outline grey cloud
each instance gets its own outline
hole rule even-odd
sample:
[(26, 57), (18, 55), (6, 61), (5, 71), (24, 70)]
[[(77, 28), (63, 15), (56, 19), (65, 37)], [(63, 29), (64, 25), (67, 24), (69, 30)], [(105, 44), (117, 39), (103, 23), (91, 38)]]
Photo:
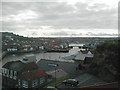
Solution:
[(95, 3), (94, 5), (87, 7), (90, 9), (94, 9), (92, 10), (99, 9), (97, 10), (105, 9), (110, 6), (107, 5), (102, 3), (103, 4), (99, 3)]
[(34, 32), (33, 31), (32, 36), (34, 36), (38, 35), (38, 34)]
[(69, 33), (62, 31), (58, 32), (51, 33), (51, 35), (55, 35), (55, 36), (59, 35), (62, 36), (66, 36), (67, 35), (68, 37)]
[[(77, 3), (75, 6), (69, 5), (65, 2), (64, 3), (52, 2), (41, 2), (37, 3), (31, 2), (33, 3), (27, 2), (28, 3), (22, 2), (16, 2), (18, 3), (12, 2), (3, 2), (3, 18), (4, 16), (8, 17), (11, 15), (16, 15), (21, 12), (27, 13), (24, 11), (31, 10), (33, 11), (39, 16), (34, 19), (32, 19), (20, 22), (14, 21), (4, 21), (3, 23), (4, 31), (5, 29), (12, 30), (18, 30), (22, 29), (22, 30), (26, 28), (32, 29), (32, 28), (36, 29), (40, 29), (40, 26), (51, 26), (55, 29), (88, 29), (88, 28), (92, 29), (96, 28), (103, 29), (116, 29), (117, 27), (117, 8), (114, 8), (101, 10), (102, 7), (107, 7), (107, 5), (99, 4), (95, 4), (94, 6), (90, 6), (86, 3)], [(65, 35), (66, 35), (66, 33), (60, 33), (58, 34)], [(99, 10), (97, 11), (93, 10), (96, 8)], [(88, 10), (88, 8), (90, 9), (92, 10)], [(54, 32), (53, 34), (55, 34)], [(19, 27), (20, 26), (22, 27)]]
[(96, 34), (92, 32), (85, 33), (87, 34), (79, 33), (77, 34), (73, 32), (74, 33), (71, 33), (67, 32), (69, 33), (65, 32), (55, 32), (47, 35), (60, 36), (118, 36), (118, 34), (110, 34), (106, 33), (102, 32), (104, 33), (98, 33)]
[(89, 36), (118, 36), (118, 34), (111, 34), (103, 33), (99, 33), (97, 34), (92, 34)]

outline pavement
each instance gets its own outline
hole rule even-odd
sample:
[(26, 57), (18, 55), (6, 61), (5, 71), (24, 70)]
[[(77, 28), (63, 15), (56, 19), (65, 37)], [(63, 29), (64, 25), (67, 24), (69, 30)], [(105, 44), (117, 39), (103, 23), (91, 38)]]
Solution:
[(75, 77), (75, 79), (79, 81), (79, 83), (77, 87), (73, 87), (69, 85), (64, 86), (66, 85), (62, 83), (56, 87), (61, 88), (79, 88), (84, 86), (93, 85), (107, 83), (105, 82), (90, 74), (86, 73), (84, 74), (83, 74), (79, 76)]
[[(49, 64), (58, 64), (58, 67), (57, 65), (56, 70), (60, 69), (61, 70), (66, 73), (70, 75), (73, 74), (80, 72), (79, 70), (76, 70), (76, 68), (78, 65), (78, 63), (74, 62), (61, 62), (57, 61), (45, 60), (41, 60), (37, 63), (39, 67), (40, 68), (46, 71), (47, 72), (53, 72), (55, 69), (56, 68), (48, 65)], [(73, 87), (69, 85), (66, 85), (66, 86), (62, 83), (56, 87), (60, 88), (64, 88), (62, 89), (67, 88), (79, 88), (85, 86), (99, 84), (107, 83), (94, 76), (90, 74), (86, 73), (82, 74), (80, 74), (80, 75), (74, 78), (75, 79), (79, 81), (79, 85), (77, 87)], [(59, 75), (61, 74), (60, 72)], [(57, 73), (56, 76), (57, 78)]]
[(57, 70), (46, 72), (48, 74), (55, 78), (58, 78), (56, 79), (61, 78), (67, 76), (68, 74), (61, 69), (57, 69)]
[(56, 69), (61, 69), (65, 72), (69, 74), (74, 74), (79, 71), (76, 70), (76, 68), (78, 65), (78, 63), (74, 62), (62, 62), (58, 61), (46, 60), (39, 60), (41, 61), (37, 62), (37, 66), (38, 65), (40, 69), (42, 69), (47, 72), (50, 71), (56, 70), (55, 69), (55, 67), (50, 66), (47, 64), (58, 64), (58, 67), (57, 65)]

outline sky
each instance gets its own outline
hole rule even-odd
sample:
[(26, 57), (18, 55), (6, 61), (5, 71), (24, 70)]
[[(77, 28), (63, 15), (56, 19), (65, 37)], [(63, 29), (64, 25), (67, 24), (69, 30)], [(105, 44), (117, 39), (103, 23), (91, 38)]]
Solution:
[(29, 0), (23, 0), (19, 1), (15, 0), (5, 0), (0, 3), (3, 6), (0, 10), (3, 13), (0, 17), (0, 22), (2, 22), (1, 29), (2, 32), (12, 32), (23, 36), (32, 37), (114, 37), (118, 35), (118, 1), (120, 0), (54, 0), (50, 1), (36, 0), (34, 2)]

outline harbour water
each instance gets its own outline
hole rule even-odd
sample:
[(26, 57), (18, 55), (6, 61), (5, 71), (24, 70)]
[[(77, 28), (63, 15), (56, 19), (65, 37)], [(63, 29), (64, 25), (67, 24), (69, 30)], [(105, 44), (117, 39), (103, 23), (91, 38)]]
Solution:
[(47, 53), (31, 53), (17, 54), (11, 54), (6, 56), (2, 61), (3, 62), (0, 62), (1, 63), (3, 63), (0, 65), (3, 65), (7, 62), (11, 61), (22, 60), (24, 56), (25, 57), (27, 55), (35, 55), (38, 62), (40, 59), (46, 59), (53, 60), (57, 60), (63, 57), (71, 55), (79, 51), (80, 49), (77, 47), (73, 47), (75, 48), (70, 49), (68, 53), (58, 53), (54, 52), (56, 53), (53, 52), (49, 53), (51, 52)]

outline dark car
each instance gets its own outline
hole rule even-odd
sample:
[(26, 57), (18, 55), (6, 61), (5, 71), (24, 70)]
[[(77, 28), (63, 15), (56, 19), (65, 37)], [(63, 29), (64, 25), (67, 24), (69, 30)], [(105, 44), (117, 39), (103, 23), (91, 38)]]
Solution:
[(67, 79), (69, 80), (65, 80), (62, 82), (66, 85), (77, 86), (79, 83), (79, 81), (75, 79)]

